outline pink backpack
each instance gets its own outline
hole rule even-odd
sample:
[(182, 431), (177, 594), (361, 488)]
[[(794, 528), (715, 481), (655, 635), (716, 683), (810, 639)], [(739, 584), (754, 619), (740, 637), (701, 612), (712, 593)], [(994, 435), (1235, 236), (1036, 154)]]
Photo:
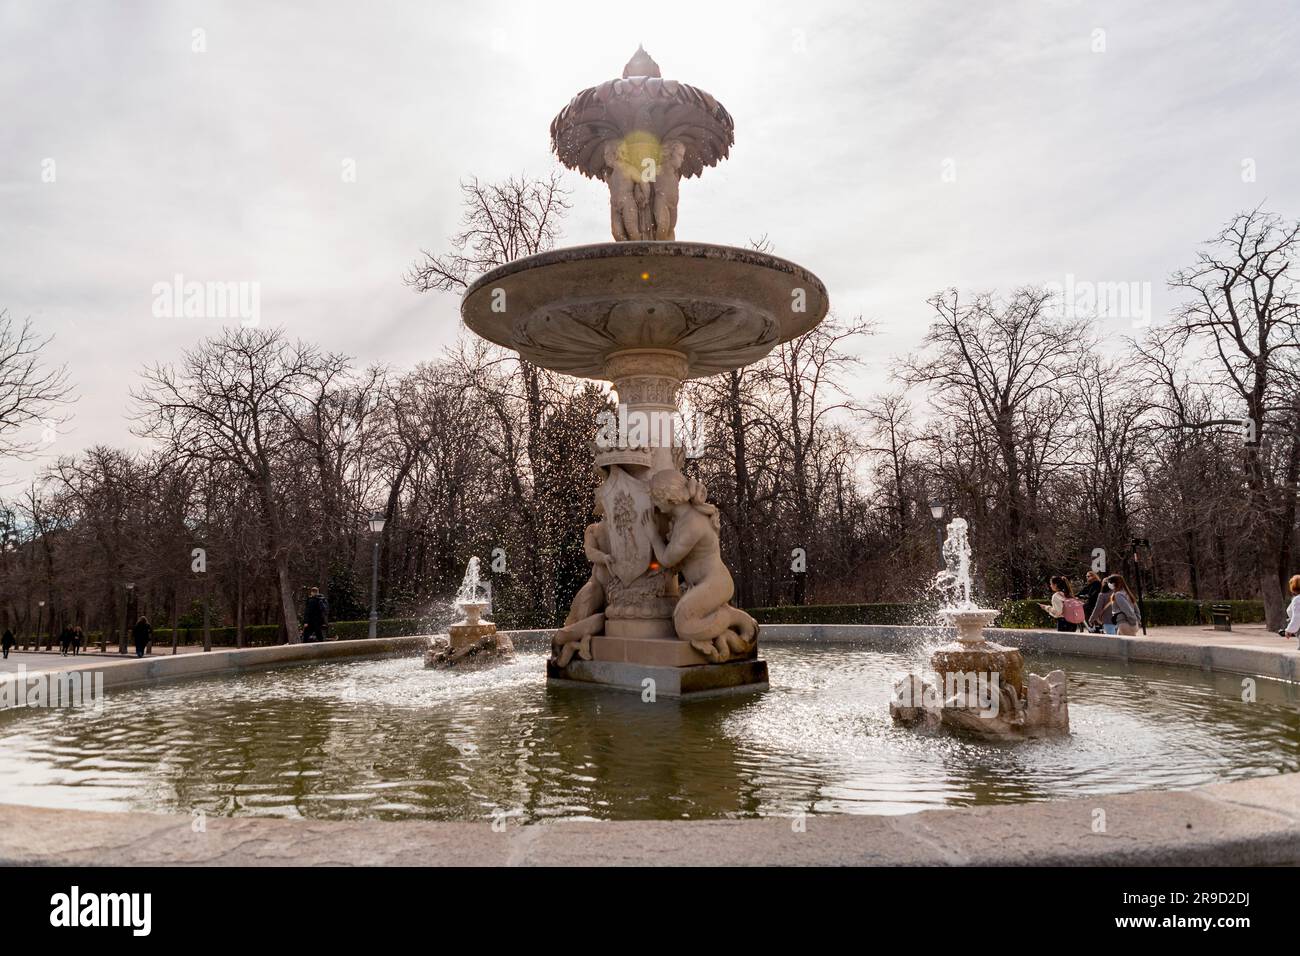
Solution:
[(1085, 611), (1083, 602), (1080, 599), (1072, 597), (1066, 597), (1063, 603), (1063, 617), (1067, 622), (1075, 624), (1083, 623), (1085, 620)]

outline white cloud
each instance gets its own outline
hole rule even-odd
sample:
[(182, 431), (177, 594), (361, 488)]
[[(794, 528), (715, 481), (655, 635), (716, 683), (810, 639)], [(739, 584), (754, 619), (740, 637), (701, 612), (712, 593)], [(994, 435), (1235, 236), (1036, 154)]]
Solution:
[[(640, 41), (672, 76), (713, 92), (735, 116), (737, 142), (730, 161), (683, 186), (679, 237), (739, 245), (766, 232), (778, 251), (821, 275), (838, 312), (881, 321), (860, 391), (879, 388), (888, 355), (914, 348), (928, 319), (924, 298), (947, 285), (988, 288), (1064, 279), (1152, 282), (1157, 320), (1169, 305), (1163, 282), (1231, 213), (1264, 201), (1282, 215), (1299, 216), (1296, 21), (1285, 2), (1013, 3), (668, 3), (594, 7), (588, 3), (333, 3), (303, 7), (253, 3), (64, 3), (17, 0), (0, 10), (0, 305), (56, 334), (55, 357), (68, 362), (81, 396), (72, 431), (52, 448), (62, 454), (94, 442), (130, 443), (125, 398), (143, 359), (169, 358), (212, 329), (202, 320), (158, 320), (150, 314), (151, 285), (179, 273), (196, 280), (258, 281), (263, 319), (367, 362), (433, 356), (458, 333), (456, 302), (451, 296), (416, 296), (400, 278), (420, 248), (439, 248), (459, 217), (457, 180), (548, 170), (548, 122), (576, 91), (617, 74)], [(603, 241), (607, 220), (601, 186), (575, 176), (567, 242)], [(44, 158), (57, 161), (57, 182), (40, 182)], [(1257, 182), (1241, 182), (1242, 159), (1256, 162)], [(206, 30), (206, 53), (190, 50), (194, 28)], [(1106, 53), (1090, 49), (1096, 28), (1106, 30)], [(341, 181), (344, 159), (355, 160), (356, 183)], [(957, 181), (942, 182), (942, 163), (951, 159)]]

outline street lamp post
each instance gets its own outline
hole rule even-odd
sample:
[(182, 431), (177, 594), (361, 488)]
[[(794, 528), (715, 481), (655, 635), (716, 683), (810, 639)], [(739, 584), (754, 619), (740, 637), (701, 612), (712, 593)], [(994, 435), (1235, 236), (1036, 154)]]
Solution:
[(378, 614), (377, 609), (378, 565), (379, 558), (380, 537), (386, 521), (382, 515), (376, 514), (369, 519), (369, 529), (375, 537), (373, 548), (371, 602), (368, 635), (372, 640), (377, 637)]
[(1150, 543), (1148, 539), (1142, 538), (1133, 538), (1131, 542), (1131, 548), (1134, 573), (1134, 582), (1137, 588), (1137, 596), (1138, 610), (1141, 621), (1142, 632), (1145, 637), (1147, 633), (1146, 626), (1146, 616), (1143, 610), (1143, 564), (1141, 550), (1145, 548), (1150, 559)]
[(943, 520), (945, 516), (945, 507), (939, 500), (931, 500), (930, 507), (931, 514), (936, 523), (936, 529), (941, 566), (946, 566), (946, 562), (944, 558), (943, 549), (944, 538), (943, 533)]
[(43, 600), (38, 600), (38, 621), (36, 631), (34, 637), (34, 646), (37, 651), (42, 650), (42, 631), (43, 609), (46, 602)]

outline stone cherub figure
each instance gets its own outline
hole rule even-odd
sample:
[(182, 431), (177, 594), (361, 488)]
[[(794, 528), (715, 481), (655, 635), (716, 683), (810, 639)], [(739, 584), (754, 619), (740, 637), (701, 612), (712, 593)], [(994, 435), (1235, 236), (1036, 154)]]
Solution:
[(662, 158), (654, 180), (653, 197), (654, 238), (663, 241), (674, 240), (678, 211), (680, 172), (685, 156), (685, 144), (676, 140), (667, 140), (662, 145)]
[(650, 495), (656, 510), (672, 519), (666, 542), (656, 527), (652, 529), (652, 544), (655, 556), (664, 568), (679, 570), (687, 585), (675, 608), (673, 617), (676, 634), (714, 663), (751, 656), (756, 652), (758, 625), (751, 616), (728, 604), (734, 593), (734, 582), (720, 555), (718, 508), (707, 503), (707, 492), (697, 480), (687, 478), (674, 468), (657, 471), (651, 478)]
[(603, 145), (604, 172), (603, 177), (610, 191), (612, 237), (617, 241), (628, 241), (642, 238), (636, 186), (640, 185), (633, 175), (624, 144), (617, 140), (609, 140)]
[(587, 526), (584, 533), (584, 551), (592, 566), (591, 576), (578, 592), (573, 601), (563, 627), (553, 636), (552, 655), (560, 667), (566, 666), (575, 655), (584, 660), (592, 660), (590, 645), (592, 636), (602, 632), (605, 619), (604, 613), (612, 564), (616, 560), (610, 552), (608, 528), (603, 519), (605, 509), (598, 499), (594, 510), (598, 520)]
[(611, 230), (615, 241), (655, 239), (667, 242), (675, 238), (681, 169), (685, 158), (686, 145), (677, 140), (664, 140), (658, 151), (658, 162), (639, 170), (630, 158), (626, 141), (611, 139), (603, 144), (602, 153), (604, 165), (603, 178), (610, 190)]

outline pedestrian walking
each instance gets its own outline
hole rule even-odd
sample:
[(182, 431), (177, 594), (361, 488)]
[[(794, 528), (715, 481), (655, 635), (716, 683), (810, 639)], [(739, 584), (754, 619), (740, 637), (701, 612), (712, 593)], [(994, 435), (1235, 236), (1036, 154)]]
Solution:
[(137, 621), (132, 630), (132, 631), (137, 658), (141, 658), (145, 655), (145, 650), (151, 640), (152, 628), (146, 617), (142, 615)]
[(1091, 621), (1101, 624), (1107, 634), (1125, 636), (1135, 636), (1141, 623), (1141, 618), (1136, 599), (1123, 577), (1118, 574), (1113, 574), (1105, 579), (1105, 589), (1098, 601)]
[(324, 641), (328, 615), (326, 599), (320, 595), (318, 587), (311, 587), (304, 612), (305, 622), (302, 635), (303, 642)]
[(11, 629), (6, 628), (0, 638), (0, 650), (2, 650), (3, 658), (7, 659), (11, 650), (16, 644), (16, 639)]
[(1288, 621), (1283, 633), (1286, 638), (1294, 638), (1300, 635), (1300, 575), (1294, 575), (1289, 580), (1289, 590), (1293, 597), (1288, 609)]
[(1061, 575), (1053, 575), (1048, 582), (1052, 592), (1051, 605), (1039, 604), (1040, 608), (1056, 620), (1056, 630), (1064, 632), (1076, 632), (1085, 619), (1084, 604), (1073, 593), (1068, 579)]
[(1084, 602), (1085, 628), (1096, 633), (1101, 633), (1101, 628), (1090, 623), (1098, 601), (1104, 589), (1101, 575), (1093, 570), (1089, 570), (1086, 574), (1085, 584), (1078, 593), (1078, 597)]

